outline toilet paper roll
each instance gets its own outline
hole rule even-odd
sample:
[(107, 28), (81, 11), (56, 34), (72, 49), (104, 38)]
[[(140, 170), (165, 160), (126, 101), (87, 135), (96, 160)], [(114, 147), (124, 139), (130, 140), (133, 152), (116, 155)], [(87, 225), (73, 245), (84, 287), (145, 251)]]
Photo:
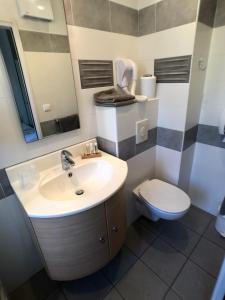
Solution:
[(140, 78), (140, 89), (141, 95), (144, 95), (148, 97), (149, 98), (155, 98), (156, 90), (156, 77), (151, 75), (145, 75)]

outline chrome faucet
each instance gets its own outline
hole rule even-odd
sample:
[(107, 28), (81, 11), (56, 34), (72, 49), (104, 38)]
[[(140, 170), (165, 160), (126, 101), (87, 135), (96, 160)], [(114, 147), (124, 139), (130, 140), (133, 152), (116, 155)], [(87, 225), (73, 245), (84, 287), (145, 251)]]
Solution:
[(73, 159), (72, 158), (71, 159), (72, 155), (70, 152), (66, 150), (62, 150), (61, 153), (61, 157), (62, 169), (66, 171), (67, 171), (72, 167), (76, 164), (75, 163)]

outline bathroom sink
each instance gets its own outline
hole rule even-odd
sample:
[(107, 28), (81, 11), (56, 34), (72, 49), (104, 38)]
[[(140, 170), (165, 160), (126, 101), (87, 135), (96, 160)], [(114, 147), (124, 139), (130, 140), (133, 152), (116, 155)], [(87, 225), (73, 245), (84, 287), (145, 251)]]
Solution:
[(75, 166), (66, 171), (62, 169), (62, 165), (60, 159), (61, 150), (29, 161), (9, 168), (6, 170), (11, 184), (18, 198), (22, 204), (29, 217), (44, 218), (52, 218), (75, 214), (89, 209), (100, 204), (108, 199), (120, 189), (126, 180), (128, 170), (126, 162), (106, 153), (101, 152), (103, 156), (89, 159), (81, 159), (81, 154), (83, 151), (85, 143), (73, 146), (67, 149), (73, 154), (73, 159), (75, 162)]
[(81, 162), (70, 170), (66, 172), (61, 169), (63, 168), (54, 169), (48, 172), (47, 173), (40, 182), (39, 189), (43, 197), (50, 200), (66, 201), (75, 200), (80, 200), (85, 201), (95, 193), (97, 193), (109, 185), (113, 174), (113, 168), (111, 164), (105, 160), (100, 160), (94, 161), (90, 160), (85, 160), (81, 164)]

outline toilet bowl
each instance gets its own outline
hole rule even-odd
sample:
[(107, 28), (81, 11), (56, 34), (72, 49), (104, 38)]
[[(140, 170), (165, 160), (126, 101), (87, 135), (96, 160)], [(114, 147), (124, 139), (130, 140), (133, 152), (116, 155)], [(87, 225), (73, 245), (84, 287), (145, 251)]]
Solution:
[(136, 187), (133, 191), (136, 197), (136, 203), (137, 207), (141, 214), (154, 221), (161, 219), (171, 220), (175, 220), (180, 218), (186, 214), (190, 207), (191, 201), (188, 195), (183, 191), (177, 187), (157, 179), (148, 180)]

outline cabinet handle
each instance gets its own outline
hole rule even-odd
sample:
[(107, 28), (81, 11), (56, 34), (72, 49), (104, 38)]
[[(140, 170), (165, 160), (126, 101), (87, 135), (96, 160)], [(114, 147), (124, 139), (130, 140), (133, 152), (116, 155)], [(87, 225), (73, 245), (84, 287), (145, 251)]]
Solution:
[(119, 230), (120, 229), (116, 226), (113, 226), (112, 229), (113, 232), (118, 232)]
[(105, 238), (103, 237), (101, 237), (100, 236), (99, 241), (104, 244), (105, 242)]

